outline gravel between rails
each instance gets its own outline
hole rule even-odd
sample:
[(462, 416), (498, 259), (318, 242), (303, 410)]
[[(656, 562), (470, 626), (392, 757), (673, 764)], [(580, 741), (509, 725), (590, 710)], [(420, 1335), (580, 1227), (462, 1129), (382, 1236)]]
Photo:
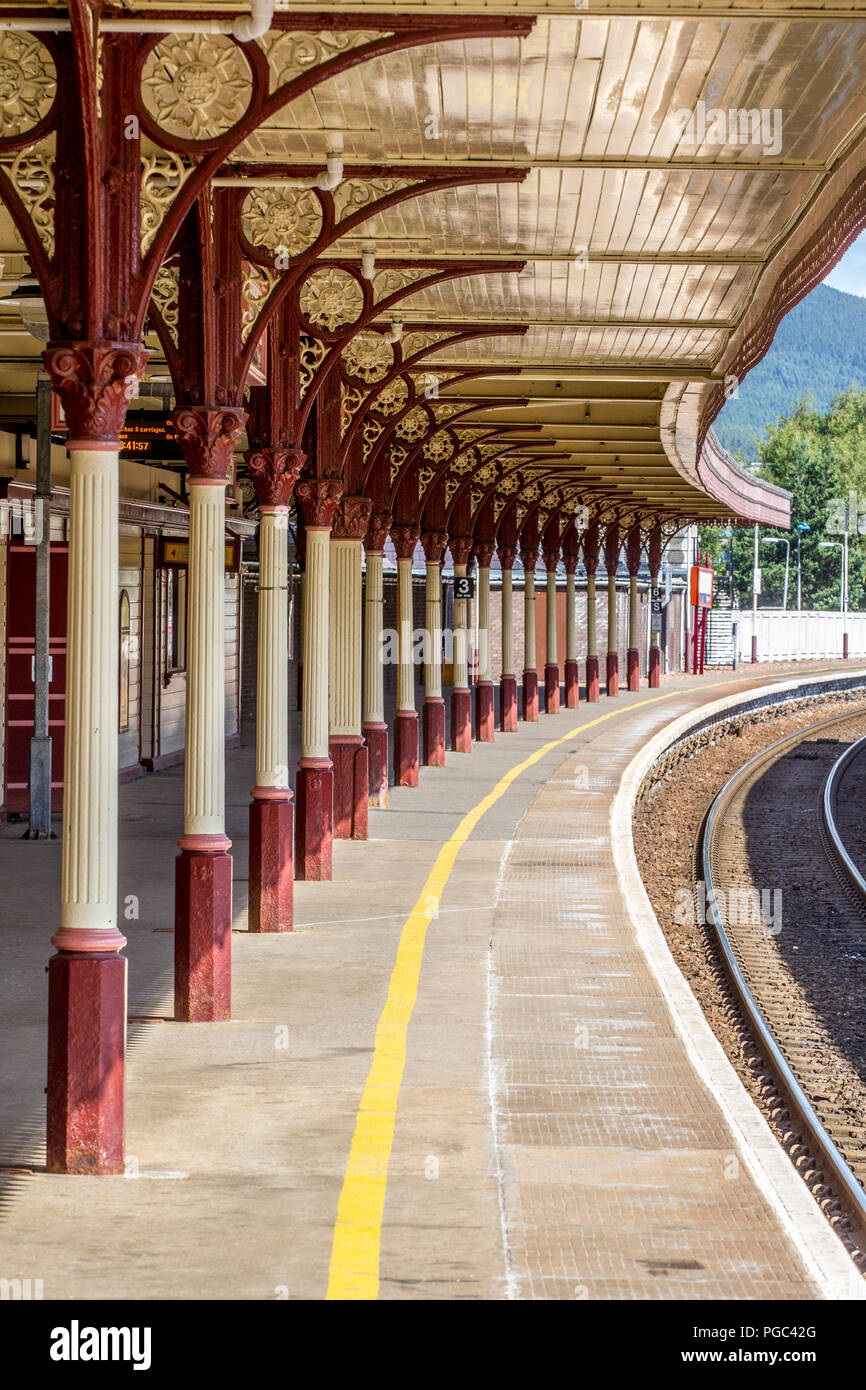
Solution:
[[(724, 783), (754, 755), (789, 734), (837, 714), (862, 710), (863, 717), (841, 727), (839, 739), (816, 733), (814, 742), (783, 762), (750, 804), (742, 847), (750, 861), (738, 883), (783, 889), (783, 931), (767, 941), (779, 953), (790, 980), (790, 1014), (795, 1020), (795, 1032), (819, 1041), (831, 1075), (822, 1098), (851, 1114), (852, 1152), (859, 1149), (866, 1111), (866, 1045), (864, 1041), (862, 977), (866, 978), (866, 952), (825, 949), (839, 918), (838, 895), (826, 892), (826, 871), (820, 884), (813, 853), (805, 852), (798, 863), (790, 821), (809, 823), (809, 835), (817, 836), (816, 820), (803, 813), (815, 787), (844, 746), (866, 733), (866, 704), (860, 691), (849, 695), (809, 701), (794, 709), (764, 710), (742, 719), (734, 730), (705, 739), (662, 779), (645, 784), (635, 810), (633, 830), (637, 859), (653, 908), (675, 958), (744, 1084), (812, 1189), (828, 1217), (864, 1269), (866, 1260), (843, 1212), (824, 1182), (774, 1085), (734, 1001), (720, 962), (712, 929), (703, 923), (681, 922), (683, 890), (692, 891), (696, 878), (695, 853), (706, 812)], [(855, 795), (853, 785), (865, 775), (864, 760), (859, 758), (846, 781), (846, 803)]]

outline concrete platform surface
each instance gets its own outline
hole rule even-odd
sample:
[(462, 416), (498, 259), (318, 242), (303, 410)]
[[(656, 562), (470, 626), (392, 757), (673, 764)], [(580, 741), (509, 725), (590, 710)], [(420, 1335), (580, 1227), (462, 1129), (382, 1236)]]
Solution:
[(423, 775), (418, 790), (392, 789), (390, 810), (371, 812), (370, 843), (336, 843), (332, 884), (296, 884), (296, 930), (279, 938), (248, 934), (246, 912), (246, 818), (253, 757), (246, 747), (228, 754), (229, 822), (235, 869), (233, 1022), (190, 1026), (171, 1022), (173, 865), (182, 804), (182, 769), (122, 786), (120, 904), (129, 941), (128, 1170), (126, 1178), (56, 1177), (38, 1171), (43, 1158), (46, 974), (59, 897), (60, 845), (20, 841), (20, 827), (6, 826), (0, 836), (3, 889), (0, 925), (0, 1277), (42, 1279), (46, 1299), (266, 1299), (376, 1296), (395, 1299), (604, 1298), (812, 1298), (827, 1294), (744, 1162), (728, 1177), (737, 1142), (710, 1088), (695, 1069), (622, 900), (611, 848), (609, 812), (622, 772), (644, 741), (674, 717), (713, 698), (781, 678), (760, 668), (681, 681), (540, 719)]

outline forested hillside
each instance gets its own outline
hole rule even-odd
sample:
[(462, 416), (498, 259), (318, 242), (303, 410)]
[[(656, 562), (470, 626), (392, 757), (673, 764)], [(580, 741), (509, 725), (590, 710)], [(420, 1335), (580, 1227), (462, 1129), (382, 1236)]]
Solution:
[(734, 455), (750, 462), (758, 457), (758, 442), (766, 438), (766, 427), (780, 417), (788, 416), (801, 399), (810, 392), (816, 409), (825, 411), (833, 398), (854, 383), (866, 388), (866, 299), (821, 285), (808, 295), (780, 324), (770, 351), (741, 384), (738, 396), (727, 403), (713, 427), (723, 446)]

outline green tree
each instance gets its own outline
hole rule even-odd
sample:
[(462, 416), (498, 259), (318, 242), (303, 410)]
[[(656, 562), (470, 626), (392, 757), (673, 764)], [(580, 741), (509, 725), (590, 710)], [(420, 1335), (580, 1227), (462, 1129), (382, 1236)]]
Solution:
[[(792, 543), (788, 604), (792, 609), (796, 602), (796, 523), (805, 522), (810, 528), (802, 537), (802, 607), (823, 610), (838, 608), (841, 556), (837, 549), (821, 549), (820, 541), (841, 541), (845, 503), (849, 512), (849, 592), (851, 609), (866, 608), (866, 540), (857, 534), (858, 515), (866, 515), (866, 392), (852, 386), (832, 400), (826, 413), (816, 409), (810, 396), (805, 396), (790, 415), (767, 427), (767, 437), (760, 447), (759, 476), (791, 492), (791, 532), (762, 527), (762, 536), (783, 536)], [(733, 585), (735, 602), (742, 607), (752, 603), (753, 527), (735, 528), (732, 538), (722, 527), (706, 527), (701, 532), (702, 548), (709, 548), (717, 576), (717, 591), (729, 589), (730, 551), (733, 545)], [(760, 606), (781, 606), (784, 587), (785, 547), (761, 546), (762, 592)]]

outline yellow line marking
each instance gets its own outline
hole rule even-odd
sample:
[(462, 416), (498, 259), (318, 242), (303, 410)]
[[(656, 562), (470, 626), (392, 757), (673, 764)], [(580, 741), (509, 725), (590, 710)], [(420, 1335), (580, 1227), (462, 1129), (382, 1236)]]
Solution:
[[(376, 1029), (373, 1059), (362, 1096), (338, 1206), (329, 1273), (327, 1300), (374, 1300), (378, 1297), (381, 1230), (399, 1093), (405, 1066), (408, 1028), (416, 1001), (427, 930), (433, 919), (459, 853), (483, 816), (520, 775), (556, 748), (577, 738), (604, 721), (697, 690), (705, 691), (738, 683), (727, 680), (670, 692), (611, 710), (547, 743), (504, 774), (491, 791), (464, 816), (440, 852), (401, 933), (387, 998)], [(778, 672), (761, 679), (784, 680), (786, 673)], [(814, 669), (808, 675), (822, 674)]]

